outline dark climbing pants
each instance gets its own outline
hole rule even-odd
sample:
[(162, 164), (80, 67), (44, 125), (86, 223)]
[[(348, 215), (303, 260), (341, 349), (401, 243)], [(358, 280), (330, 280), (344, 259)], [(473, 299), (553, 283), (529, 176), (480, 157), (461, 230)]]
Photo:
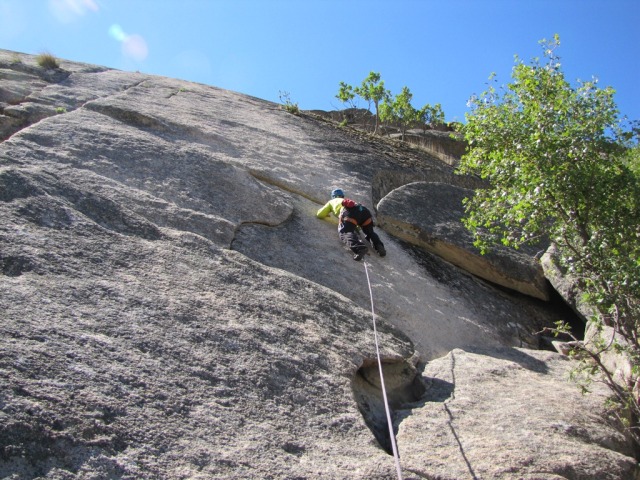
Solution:
[(353, 253), (358, 253), (367, 248), (360, 238), (356, 231), (356, 225), (349, 223), (345, 223), (340, 230), (339, 235), (342, 241), (350, 248)]
[(355, 254), (367, 247), (361, 240), (356, 231), (358, 226), (360, 226), (364, 234), (367, 241), (373, 245), (376, 250), (384, 246), (376, 232), (375, 234), (371, 213), (366, 207), (360, 206), (356, 208), (345, 210), (342, 215), (342, 224), (340, 230), (340, 237)]
[(361, 228), (367, 241), (373, 245), (376, 250), (378, 250), (380, 246), (384, 246), (376, 232), (375, 234), (373, 223), (372, 223)]

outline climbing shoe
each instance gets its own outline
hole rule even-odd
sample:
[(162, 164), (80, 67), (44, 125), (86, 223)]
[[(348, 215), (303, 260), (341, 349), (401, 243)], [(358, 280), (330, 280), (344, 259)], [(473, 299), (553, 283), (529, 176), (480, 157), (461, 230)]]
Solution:
[(381, 243), (377, 248), (376, 250), (380, 257), (382, 257), (386, 256), (386, 251), (383, 245)]
[(356, 261), (361, 261), (367, 253), (368, 250), (367, 250), (366, 246), (362, 248), (355, 253), (353, 259)]

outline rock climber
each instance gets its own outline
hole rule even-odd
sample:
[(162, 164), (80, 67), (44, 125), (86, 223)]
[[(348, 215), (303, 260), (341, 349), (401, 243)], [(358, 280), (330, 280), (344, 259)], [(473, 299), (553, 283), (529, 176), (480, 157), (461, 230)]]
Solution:
[(383, 243), (375, 232), (372, 215), (368, 209), (352, 200), (345, 197), (344, 192), (340, 189), (334, 189), (331, 193), (331, 199), (321, 208), (317, 212), (317, 218), (324, 218), (333, 213), (339, 220), (338, 232), (341, 239), (351, 250), (354, 254), (353, 259), (359, 262), (366, 254), (368, 249), (366, 245), (360, 238), (357, 232), (359, 226), (365, 236), (366, 240), (373, 245), (378, 254), (383, 257), (387, 254)]

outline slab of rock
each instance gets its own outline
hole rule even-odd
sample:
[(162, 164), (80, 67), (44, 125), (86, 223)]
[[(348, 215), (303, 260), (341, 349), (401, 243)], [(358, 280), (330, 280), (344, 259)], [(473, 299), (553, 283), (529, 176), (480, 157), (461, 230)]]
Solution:
[(414, 182), (394, 190), (381, 200), (378, 206), (378, 221), (381, 227), (394, 235), (434, 253), (450, 262), (479, 277), (494, 283), (540, 299), (548, 300), (550, 295), (549, 286), (538, 261), (530, 254), (517, 252), (507, 248), (498, 248), (483, 256), (473, 245), (473, 238), (460, 221), (464, 214), (462, 200), (472, 195), (472, 191), (445, 183)]
[(568, 379), (571, 362), (565, 357), (550, 352), (510, 349), (473, 353), (455, 349), (448, 356), (430, 363), (423, 372), (427, 382), (424, 401), (417, 403), (400, 425), (398, 439), (402, 462), (418, 478), (437, 478), (443, 480), (476, 479), (491, 479), (498, 480), (527, 479), (531, 480), (590, 479), (615, 480), (636, 478), (636, 466), (629, 443), (613, 426), (614, 422), (602, 405), (609, 391), (600, 385), (594, 385), (592, 394), (582, 395)]
[[(5, 178), (5, 185), (13, 184), (12, 195), (2, 197), (0, 306), (2, 310), (0, 372), (3, 387), (0, 414), (0, 477), (10, 479), (43, 478), (379, 478), (391, 469), (387, 454), (380, 448), (354, 401), (351, 383), (359, 368), (374, 357), (369, 314), (337, 293), (282, 271), (269, 268), (194, 234), (159, 229), (143, 219), (86, 196), (81, 209), (70, 201), (68, 191), (43, 193), (48, 185)], [(415, 355), (411, 344), (401, 333), (379, 320), (385, 361), (400, 362)]]
[(553, 287), (562, 297), (569, 306), (585, 321), (591, 317), (595, 312), (583, 299), (583, 292), (581, 291), (575, 278), (571, 277), (566, 270), (560, 266), (557, 256), (556, 250), (556, 246), (552, 244), (541, 257), (541, 263), (545, 276)]
[[(435, 372), (421, 373), (422, 361), (435, 361), (455, 348), (498, 348), (536, 344), (534, 332), (558, 318), (551, 305), (499, 291), (434, 256), (402, 242), (379, 228), (389, 253), (386, 258), (368, 257), (365, 265), (353, 261), (337, 236), (335, 224), (314, 216), (334, 185), (348, 189), (349, 195), (372, 206), (372, 178), (397, 169), (401, 173), (375, 189), (381, 193), (409, 173), (428, 176), (433, 159), (418, 152), (359, 137), (313, 117), (291, 115), (269, 102), (204, 85), (62, 61), (60, 72), (40, 72), (33, 57), (0, 50), (0, 63), (11, 72), (0, 83), (17, 95), (14, 107), (40, 104), (61, 112), (15, 128), (0, 145), (0, 475), (9, 479), (270, 478), (395, 479), (376, 374), (370, 291), (374, 300), (386, 382), (400, 440), (409, 409), (435, 398), (422, 396)], [(440, 470), (416, 453), (421, 445), (401, 441), (405, 478), (418, 475), (435, 478)], [(609, 436), (608, 429), (586, 414), (586, 428)], [(626, 446), (613, 442), (611, 450), (628, 457)], [(508, 456), (501, 456), (501, 469), (515, 468)], [(481, 407), (489, 411), (496, 403), (485, 396)], [(22, 93), (14, 81), (20, 76), (27, 85)]]
[(419, 146), (438, 158), (443, 162), (449, 165), (457, 165), (466, 148), (466, 144), (461, 140), (453, 137), (451, 132), (445, 131), (412, 129), (403, 134), (394, 134), (390, 136), (393, 138), (404, 138), (404, 141)]

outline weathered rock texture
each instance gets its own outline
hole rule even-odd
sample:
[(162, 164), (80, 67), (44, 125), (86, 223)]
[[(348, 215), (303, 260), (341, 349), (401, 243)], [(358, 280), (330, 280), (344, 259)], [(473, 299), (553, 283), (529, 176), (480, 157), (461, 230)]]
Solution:
[[(455, 349), (447, 356), (429, 364), (423, 373), (430, 380), (422, 401), (414, 405), (401, 424), (399, 438), (408, 445), (403, 451), (405, 461), (419, 478), (459, 479), (468, 478), (507, 479), (554, 479), (581, 478), (618, 479), (631, 478), (635, 462), (625, 452), (625, 437), (606, 428), (609, 420), (601, 409), (589, 410), (595, 399), (605, 400), (607, 391), (597, 387), (589, 397), (582, 396), (571, 384), (556, 381), (569, 373), (570, 364), (567, 359), (555, 353), (515, 349), (472, 353)], [(598, 457), (603, 463), (598, 466), (592, 461)], [(604, 429), (592, 429), (599, 423)], [(549, 456), (540, 456), (542, 451), (547, 451)], [(518, 395), (513, 391), (517, 384)]]
[[(384, 368), (405, 478), (632, 478), (635, 466), (627, 444), (602, 414), (602, 394), (581, 398), (565, 376), (569, 361), (538, 351), (536, 331), (558, 318), (556, 307), (531, 297), (495, 288), (437, 257), (381, 231), (389, 256), (366, 258), (367, 271), (340, 245), (333, 222), (317, 220), (314, 214), (336, 185), (370, 206), (410, 179), (451, 177), (450, 167), (422, 151), (369, 139), (308, 115), (292, 116), (272, 103), (204, 85), (62, 61), (60, 70), (43, 71), (30, 56), (0, 50), (0, 286), (0, 477), (11, 479), (195, 479), (199, 478), (348, 479), (396, 478), (377, 377), (370, 296), (365, 272), (370, 276)], [(553, 443), (540, 441), (552, 431)]]
[(415, 244), (486, 280), (537, 298), (548, 300), (550, 295), (548, 282), (545, 277), (542, 268), (532, 253), (527, 251), (522, 252), (504, 248), (497, 248), (482, 256), (474, 247), (472, 234), (459, 221), (464, 216), (463, 199), (473, 196), (474, 191), (445, 183), (415, 182), (396, 189), (387, 195), (378, 205), (378, 218), (381, 226), (387, 231), (398, 237)]

